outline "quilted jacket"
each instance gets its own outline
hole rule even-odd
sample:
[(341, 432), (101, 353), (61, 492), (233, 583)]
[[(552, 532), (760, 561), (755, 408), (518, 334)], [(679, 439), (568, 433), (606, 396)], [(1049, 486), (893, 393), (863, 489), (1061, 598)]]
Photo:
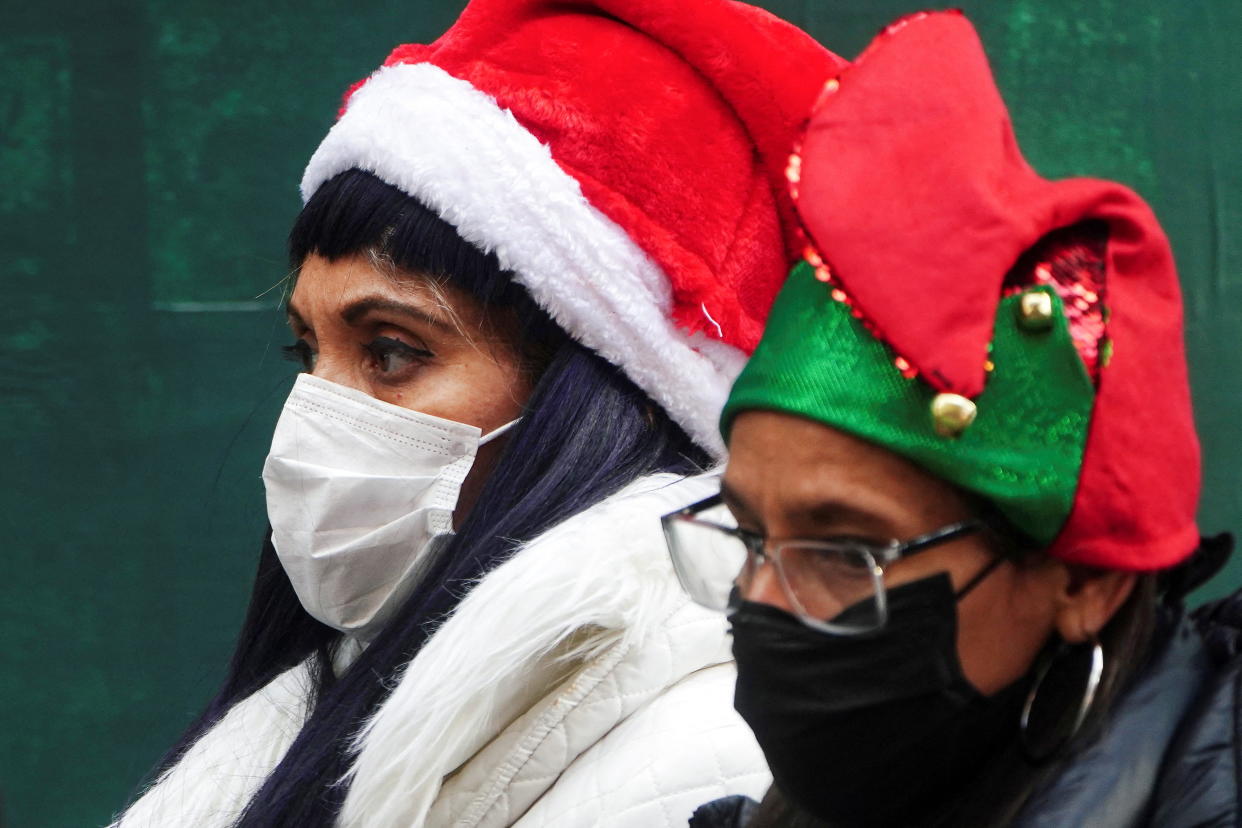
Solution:
[[(352, 826), (522, 826), (528, 828), (583, 826), (684, 827), (697, 804), (728, 794), (760, 795), (770, 781), (761, 753), (732, 706), (734, 675), (725, 620), (690, 603), (675, 581), (657, 517), (711, 493), (715, 480), (662, 475), (646, 478), (532, 541), (478, 583), (404, 671), (394, 691), (365, 728), (340, 824)], [(234, 708), (114, 824), (121, 826), (226, 826), (290, 745), (304, 719), (308, 671), (302, 664)]]
[(1087, 825), (1105, 828), (1181, 828), (1240, 825), (1242, 819), (1242, 595), (1241, 591), (1187, 616), (1180, 607), (1166, 607), (1155, 652), (1145, 672), (1119, 702), (1103, 736), (1030, 801), (1014, 824), (1023, 828), (1039, 826)]
[[(1073, 759), (1030, 799), (1012, 824), (1016, 828), (1221, 828), (1242, 824), (1242, 595), (1241, 591), (1189, 614), (1178, 605), (1163, 606), (1152, 653), (1146, 668), (1117, 703), (1102, 735), (1092, 746)], [(708, 803), (694, 816), (693, 828), (744, 828), (757, 814), (756, 804), (741, 797), (728, 797)]]

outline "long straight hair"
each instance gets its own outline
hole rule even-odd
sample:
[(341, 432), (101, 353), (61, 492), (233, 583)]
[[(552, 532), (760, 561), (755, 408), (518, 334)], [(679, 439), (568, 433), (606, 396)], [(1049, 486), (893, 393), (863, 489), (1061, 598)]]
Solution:
[(269, 536), (264, 542), (249, 608), (223, 687), (160, 765), (166, 770), (230, 708), (290, 667), (312, 657), (317, 677), (310, 716), (284, 758), (253, 797), (237, 824), (243, 826), (325, 826), (333, 824), (347, 793), (341, 781), (350, 765), (352, 738), (389, 695), (399, 671), (417, 653), (474, 582), (509, 557), (521, 543), (611, 495), (639, 477), (656, 472), (691, 473), (706, 467), (710, 460), (668, 416), (611, 364), (566, 336), (501, 267), (495, 258), (464, 241), (455, 229), (417, 201), (367, 173), (352, 169), (323, 184), (303, 209), (290, 235), (290, 260), (295, 269), (312, 253), (333, 261), (354, 254), (378, 255), (402, 272), (424, 274), (469, 293), (486, 308), (508, 308), (519, 322), (518, 346), (537, 381), (522, 414), (469, 516), (391, 621), (340, 678), (333, 675), (329, 651), (339, 635), (304, 612), (275, 555)]

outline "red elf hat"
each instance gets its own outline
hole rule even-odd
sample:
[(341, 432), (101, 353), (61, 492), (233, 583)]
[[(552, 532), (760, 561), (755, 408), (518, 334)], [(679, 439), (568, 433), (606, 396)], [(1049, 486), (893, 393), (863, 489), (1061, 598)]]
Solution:
[[(961, 13), (929, 13), (909, 17), (888, 28), (856, 62), (827, 83), (787, 172), (811, 246), (777, 301), (767, 333), (728, 401), (724, 423), (744, 407), (771, 407), (794, 411), (878, 442), (995, 503), (1008, 517), (1064, 560), (1107, 568), (1148, 570), (1172, 566), (1198, 546), (1199, 447), (1193, 424), (1184, 350), (1180, 290), (1168, 241), (1146, 204), (1130, 190), (1110, 182), (1082, 179), (1053, 182), (1041, 177), (1024, 161), (977, 35)], [(1087, 283), (1060, 284), (1050, 274), (1052, 265), (1080, 255)], [(942, 413), (963, 415), (947, 428), (928, 412), (943, 402)], [(1100, 228), (1098, 256), (1091, 252), (1084, 228)]]
[(803, 119), (827, 76), (845, 64), (797, 28), (761, 10), (729, 0), (472, 0), (455, 25), (433, 44), (399, 46), (377, 72), (350, 91), (338, 122), (313, 155), (301, 185), (304, 200), (329, 178), (352, 167), (368, 171), (432, 207), (469, 241), (492, 253), (569, 334), (620, 367), (700, 444), (719, 455), (724, 449), (713, 425), (730, 385), (761, 332), (766, 313), (795, 255), (792, 213), (781, 172)]

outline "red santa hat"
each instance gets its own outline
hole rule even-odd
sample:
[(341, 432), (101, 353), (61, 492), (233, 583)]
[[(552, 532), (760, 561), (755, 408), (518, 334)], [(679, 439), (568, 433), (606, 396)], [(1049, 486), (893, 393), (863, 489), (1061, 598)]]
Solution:
[(782, 171), (793, 142), (825, 79), (845, 64), (797, 28), (759, 9), (729, 0), (472, 0), (455, 25), (431, 45), (400, 45), (374, 74), (350, 90), (338, 121), (316, 151), (301, 182), (304, 200), (332, 176), (354, 167), (373, 173), (434, 209), (469, 241), (495, 256), (566, 331), (620, 368), (700, 444), (718, 454), (724, 451), (714, 425), (733, 378), (759, 339), (767, 311), (798, 250)]

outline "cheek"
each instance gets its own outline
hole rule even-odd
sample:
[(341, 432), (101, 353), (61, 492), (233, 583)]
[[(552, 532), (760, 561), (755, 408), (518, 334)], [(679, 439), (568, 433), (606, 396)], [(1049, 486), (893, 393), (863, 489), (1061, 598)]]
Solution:
[(522, 371), (516, 355), (504, 355), (494, 361), (488, 358), (473, 360), (449, 381), (451, 385), (447, 392), (453, 394), (463, 410), (469, 410), (472, 419), (465, 420), (481, 427), (486, 433), (518, 417), (532, 390), (530, 382)]
[(1008, 564), (982, 583), (958, 604), (958, 653), (966, 678), (985, 695), (992, 695), (1026, 674), (1054, 630), (1054, 615), (1052, 602), (1044, 593), (1038, 580), (1027, 577)]
[(485, 433), (517, 417), (530, 394), (530, 384), (518, 367), (516, 358), (492, 358), (489, 354), (472, 350), (452, 357), (442, 358), (417, 374), (413, 381), (401, 387), (377, 390), (377, 396), (399, 405), (433, 415), (480, 427)]

